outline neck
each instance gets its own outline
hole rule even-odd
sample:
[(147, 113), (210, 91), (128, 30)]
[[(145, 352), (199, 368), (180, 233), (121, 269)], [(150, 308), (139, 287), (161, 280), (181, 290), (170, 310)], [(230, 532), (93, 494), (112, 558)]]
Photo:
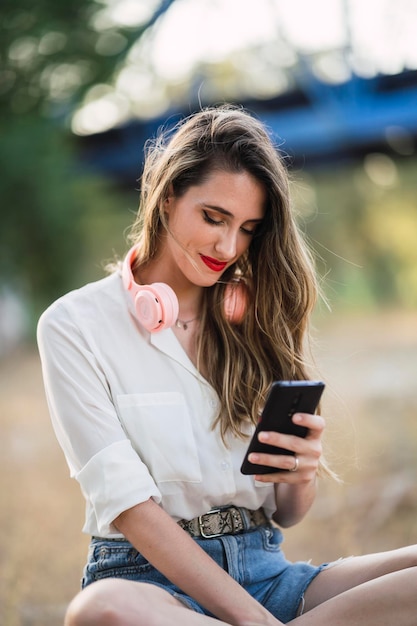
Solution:
[(178, 317), (175, 323), (175, 326), (183, 330), (187, 330), (190, 326), (194, 326), (198, 321), (200, 317), (196, 317), (192, 319), (183, 320), (179, 318)]

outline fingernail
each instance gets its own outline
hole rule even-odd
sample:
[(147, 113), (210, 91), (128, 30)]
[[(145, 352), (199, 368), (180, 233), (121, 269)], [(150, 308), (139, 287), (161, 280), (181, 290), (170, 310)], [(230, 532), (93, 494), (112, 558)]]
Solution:
[(260, 432), (258, 437), (260, 441), (267, 441), (269, 438), (269, 433), (267, 432), (261, 431), (263, 432)]
[(255, 453), (251, 453), (248, 458), (250, 462), (255, 463), (258, 461), (259, 461), (259, 455)]

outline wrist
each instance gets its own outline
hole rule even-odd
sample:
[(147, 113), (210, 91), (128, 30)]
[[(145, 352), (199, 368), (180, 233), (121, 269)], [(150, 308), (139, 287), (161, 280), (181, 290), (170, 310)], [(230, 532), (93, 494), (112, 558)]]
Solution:
[[(275, 619), (271, 613), (256, 600), (239, 586), (240, 590), (238, 594), (234, 594), (231, 589), (227, 602), (221, 601), (212, 605), (207, 607), (215, 616), (223, 622), (235, 626), (278, 626), (282, 623)], [(217, 600), (221, 599), (217, 594)]]
[(273, 614), (268, 613), (262, 617), (260, 616), (254, 619), (250, 618), (247, 618), (243, 621), (237, 623), (236, 626), (282, 626), (282, 622), (273, 617)]

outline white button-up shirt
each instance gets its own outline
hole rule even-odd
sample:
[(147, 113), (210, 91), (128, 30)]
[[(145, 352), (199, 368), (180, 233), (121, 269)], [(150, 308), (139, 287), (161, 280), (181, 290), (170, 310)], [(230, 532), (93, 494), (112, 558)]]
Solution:
[[(123, 288), (121, 275), (115, 274), (65, 295), (48, 308), (38, 323), (38, 340), (47, 399), (54, 428), (67, 460), (71, 474), (79, 482), (86, 501), (85, 533), (104, 537), (120, 536), (111, 522), (124, 510), (152, 498), (175, 519), (191, 519), (217, 506), (232, 504), (253, 509), (263, 506), (269, 516), (275, 511), (274, 489), (271, 484), (257, 483), (252, 477), (241, 474), (240, 467), (249, 441), (229, 436), (224, 444), (217, 429), (211, 427), (220, 407), (217, 394), (192, 363), (170, 328), (150, 335), (136, 319), (131, 297)], [(248, 425), (247, 434), (252, 434), (254, 428)]]

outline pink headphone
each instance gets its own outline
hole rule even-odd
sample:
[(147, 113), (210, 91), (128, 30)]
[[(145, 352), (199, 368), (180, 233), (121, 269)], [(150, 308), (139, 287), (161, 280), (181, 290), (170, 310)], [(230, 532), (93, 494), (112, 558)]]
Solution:
[[(166, 328), (173, 326), (178, 318), (179, 308), (177, 296), (171, 287), (164, 283), (154, 283), (150, 285), (141, 285), (135, 282), (132, 270), (132, 264), (137, 254), (137, 247), (133, 246), (127, 254), (124, 260), (122, 270), (122, 278), (124, 287), (132, 296), (135, 308), (136, 317), (143, 327), (150, 332), (158, 332)], [(224, 314), (231, 323), (238, 324), (242, 321), (247, 307), (248, 299), (247, 289), (244, 282), (236, 280), (226, 285), (224, 304)]]

